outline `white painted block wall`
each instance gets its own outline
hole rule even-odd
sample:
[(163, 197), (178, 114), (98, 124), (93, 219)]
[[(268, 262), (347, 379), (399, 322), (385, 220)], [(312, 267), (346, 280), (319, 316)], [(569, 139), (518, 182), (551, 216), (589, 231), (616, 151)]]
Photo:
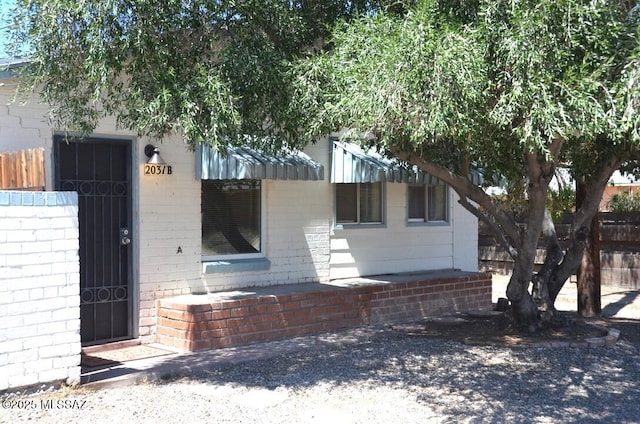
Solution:
[(80, 383), (80, 358), (81, 346), (80, 333), (78, 231), (78, 199), (76, 193), (0, 191), (0, 391), (46, 382), (63, 381), (69, 384)]
[[(450, 200), (450, 224), (416, 227), (406, 225), (406, 184), (386, 183), (386, 224), (378, 228), (337, 230), (333, 226), (334, 190), (330, 180), (330, 147), (327, 138), (307, 147), (305, 152), (324, 165), (325, 177), (323, 181), (283, 181), (264, 180), (263, 186), (266, 215), (264, 222), (265, 256), (272, 264), (268, 270), (246, 272), (203, 274), (201, 250), (200, 180), (195, 177), (195, 155), (177, 135), (160, 142), (137, 137), (129, 132), (117, 130), (114, 119), (104, 119), (96, 130), (96, 136), (127, 138), (131, 140), (133, 156), (133, 209), (132, 248), (134, 252), (134, 336), (144, 341), (154, 341), (157, 299), (182, 294), (236, 289), (254, 286), (299, 283), (378, 274), (448, 268), (458, 268), (469, 271), (477, 270), (477, 234), (475, 218), (460, 207), (451, 193)], [(45, 147), (46, 189), (53, 189), (53, 163), (52, 142), (55, 131), (46, 120), (47, 108), (34, 97), (25, 103), (12, 103), (13, 85), (9, 80), (0, 89), (0, 151), (7, 152), (36, 147)], [(172, 166), (172, 175), (144, 176), (142, 167), (146, 160), (143, 149), (147, 143), (157, 144), (165, 161)]]
[[(383, 225), (364, 225), (357, 228), (333, 229), (331, 239), (331, 278), (336, 279), (381, 274), (453, 268), (453, 233), (458, 222), (451, 219), (449, 223), (425, 225), (407, 225), (407, 185), (400, 183), (385, 183), (385, 221)], [(455, 207), (450, 200), (449, 205), (450, 218), (454, 213)], [(465, 232), (465, 227), (459, 229)]]

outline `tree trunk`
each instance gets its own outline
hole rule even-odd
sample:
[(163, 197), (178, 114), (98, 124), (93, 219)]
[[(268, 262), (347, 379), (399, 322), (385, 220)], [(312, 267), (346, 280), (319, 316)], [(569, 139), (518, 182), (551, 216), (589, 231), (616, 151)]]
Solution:
[(511, 278), (507, 287), (507, 297), (511, 304), (511, 312), (514, 320), (519, 327), (530, 332), (535, 332), (540, 326), (540, 313), (529, 291), (529, 287), (531, 283), (531, 272), (526, 270), (527, 266), (526, 261), (516, 259), (516, 263)]
[[(601, 314), (601, 290), (600, 255), (600, 230), (599, 213), (596, 213), (591, 221), (590, 230), (585, 241), (585, 247), (584, 252), (580, 266), (577, 271), (577, 308), (579, 315), (586, 317), (592, 317)], [(576, 208), (580, 207), (586, 194), (586, 188), (585, 184), (581, 182), (577, 182), (576, 193)]]
[(530, 332), (536, 331), (541, 325), (541, 318), (540, 311), (529, 289), (532, 279), (540, 234), (546, 231), (546, 201), (549, 176), (544, 173), (538, 164), (534, 155), (528, 154), (530, 173), (528, 189), (528, 209), (526, 230), (522, 234), (519, 251), (515, 260), (513, 273), (507, 289), (507, 296), (511, 303), (513, 317), (518, 326)]
[[(596, 213), (606, 185), (613, 172), (620, 166), (620, 160), (614, 156), (603, 162), (586, 183), (584, 202), (576, 211), (571, 228), (568, 246), (565, 250), (559, 244), (553, 223), (546, 212), (547, 188), (554, 170), (553, 163), (542, 161), (535, 153), (525, 152), (528, 181), (527, 194), (528, 206), (528, 220), (526, 228), (521, 228), (507, 208), (495, 200), (480, 187), (473, 184), (465, 175), (457, 175), (447, 168), (425, 159), (421, 152), (403, 151), (393, 151), (398, 158), (418, 167), (450, 185), (460, 197), (460, 204), (484, 222), (495, 232), (498, 241), (515, 261), (514, 268), (506, 293), (511, 305), (511, 313), (516, 324), (523, 329), (534, 332), (556, 317), (555, 301), (564, 284), (579, 267), (593, 217)], [(546, 255), (544, 264), (538, 273), (533, 273), (540, 234), (544, 235), (546, 242)], [(557, 152), (561, 143), (551, 150)], [(529, 291), (533, 282), (533, 290)]]
[(557, 294), (553, 289), (554, 285), (554, 271), (564, 256), (556, 234), (555, 226), (549, 212), (545, 211), (542, 232), (545, 238), (546, 244), (545, 260), (539, 271), (533, 276), (532, 281), (533, 285), (532, 292), (533, 298), (539, 310), (543, 320), (547, 320), (551, 319), (555, 316), (556, 312), (554, 304)]

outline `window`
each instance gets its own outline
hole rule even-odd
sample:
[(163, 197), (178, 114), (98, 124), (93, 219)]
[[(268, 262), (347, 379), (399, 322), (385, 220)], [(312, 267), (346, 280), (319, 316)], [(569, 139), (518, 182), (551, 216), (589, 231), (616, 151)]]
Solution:
[(447, 199), (447, 186), (443, 185), (409, 185), (408, 190), (408, 222), (448, 222), (447, 209), (448, 204)]
[(383, 223), (383, 201), (382, 203), (383, 192), (382, 183), (340, 183), (335, 186), (336, 200), (336, 222), (339, 224), (356, 224)]
[(261, 252), (261, 180), (201, 180), (202, 247), (202, 256), (243, 255), (250, 256)]

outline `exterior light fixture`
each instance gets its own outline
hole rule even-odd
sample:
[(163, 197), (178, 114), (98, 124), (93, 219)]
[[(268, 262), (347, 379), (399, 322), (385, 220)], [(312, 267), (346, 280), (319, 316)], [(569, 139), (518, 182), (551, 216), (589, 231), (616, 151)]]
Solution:
[(145, 155), (149, 158), (146, 163), (149, 164), (162, 165), (166, 165), (166, 162), (162, 158), (158, 147), (151, 144), (147, 144), (144, 149)]

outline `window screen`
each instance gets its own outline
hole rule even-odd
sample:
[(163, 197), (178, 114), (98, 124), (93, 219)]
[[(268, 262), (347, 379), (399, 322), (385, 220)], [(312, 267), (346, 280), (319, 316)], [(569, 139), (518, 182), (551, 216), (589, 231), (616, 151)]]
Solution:
[(444, 185), (435, 185), (433, 186), (429, 186), (428, 190), (429, 194), (429, 201), (428, 199), (429, 210), (428, 221), (447, 221), (447, 187)]

